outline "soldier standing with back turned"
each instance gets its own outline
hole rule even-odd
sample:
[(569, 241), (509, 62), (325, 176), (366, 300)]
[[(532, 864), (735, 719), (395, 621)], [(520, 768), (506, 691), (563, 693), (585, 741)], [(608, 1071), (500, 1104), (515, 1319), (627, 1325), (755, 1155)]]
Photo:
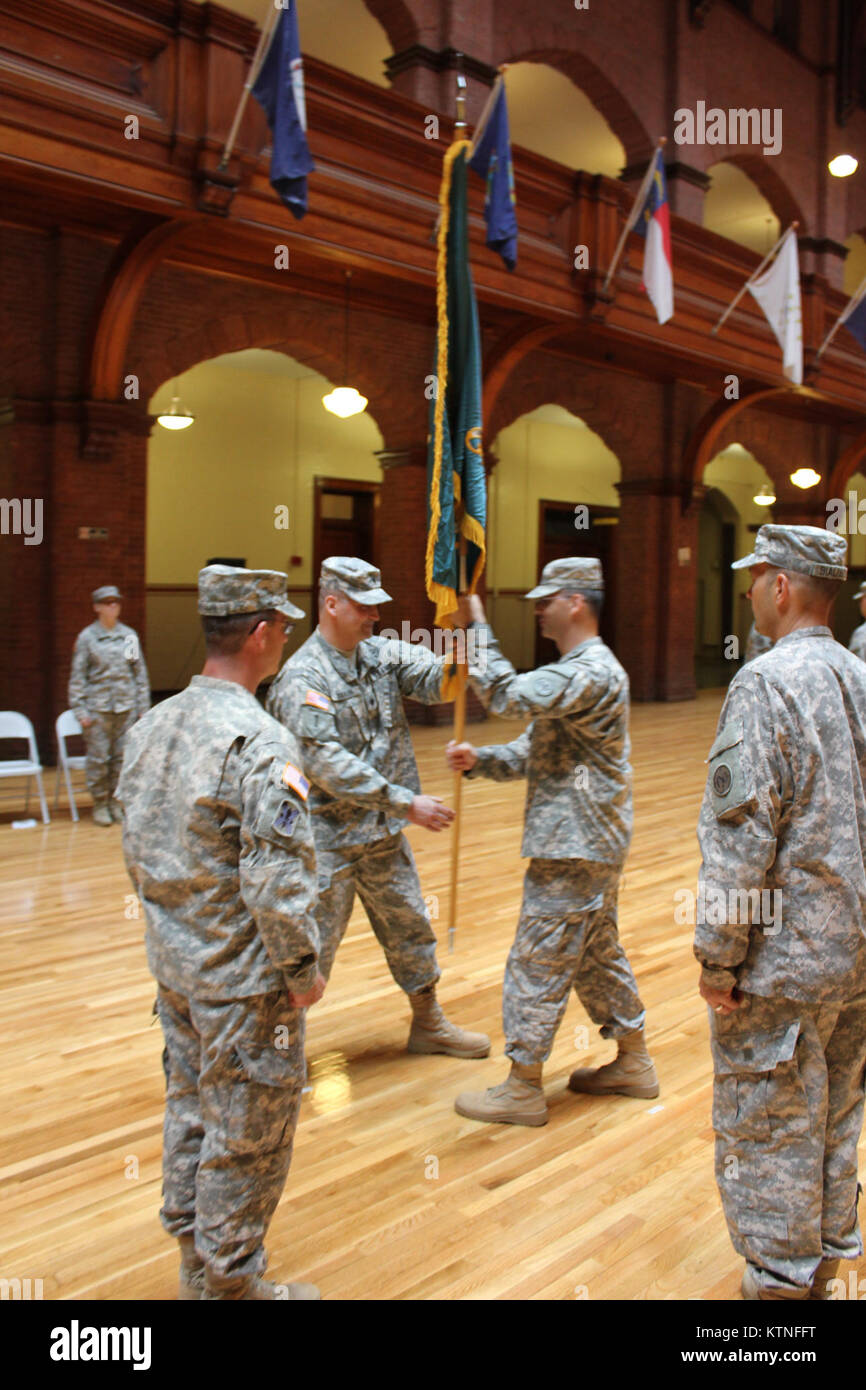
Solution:
[(844, 538), (817, 527), (765, 525), (757, 533), (754, 552), (733, 566), (752, 570), (751, 598), (756, 621), (775, 646), (740, 670), (731, 682), (709, 758), (709, 772), (697, 831), (703, 856), (694, 951), (702, 967), (700, 991), (709, 1004), (714, 1075), (713, 1122), (716, 1135), (716, 1174), (732, 1243), (747, 1262), (741, 1288), (746, 1299), (798, 1299), (831, 1297), (838, 1263), (863, 1252), (857, 1220), (857, 1146), (863, 1117), (866, 1032), (866, 665), (835, 641), (829, 626), (833, 603), (846, 574)]
[(199, 574), (199, 602), (207, 648), (206, 666), (184, 691), (159, 705), (136, 726), (129, 739), (117, 796), (124, 809), (124, 850), (130, 875), (145, 912), (148, 963), (159, 984), (158, 1009), (165, 1038), (166, 1104), (163, 1158), (163, 1225), (181, 1244), (180, 1299), (251, 1300), (317, 1299), (319, 1290), (304, 1284), (275, 1285), (260, 1278), (267, 1264), (263, 1241), (287, 1177), (304, 1076), (304, 1009), (320, 998), (325, 986), (317, 968), (318, 938), (314, 921), (315, 857), (306, 803), (308, 791), (294, 739), (263, 711), (254, 694), (261, 681), (277, 670), (292, 619), (303, 616), (288, 600), (285, 574), (211, 565)]
[(133, 629), (119, 621), (122, 596), (116, 586), (104, 586), (92, 592), (92, 601), (97, 619), (79, 634), (75, 644), (68, 688), (68, 702), (84, 733), (87, 753), (85, 769), (87, 785), (93, 799), (93, 820), (99, 826), (108, 826), (122, 817), (114, 801), (114, 791), (120, 772), (126, 735), (137, 719), (151, 707), (148, 675), (138, 636)]
[(483, 1092), (459, 1094), (455, 1106), (459, 1114), (479, 1120), (541, 1126), (549, 1119), (541, 1076), (573, 988), (603, 1037), (617, 1041), (617, 1058), (599, 1068), (573, 1071), (568, 1088), (579, 1093), (654, 1098), (660, 1088), (644, 1039), (645, 1011), (617, 929), (618, 882), (631, 838), (632, 806), (628, 727), (629, 689), (626, 672), (597, 634), (604, 584), (599, 560), (575, 557), (557, 560), (544, 567), (540, 584), (525, 596), (535, 600), (542, 633), (554, 640), (561, 654), (558, 661), (519, 675), (500, 651), (477, 595), (462, 601), (461, 617), (479, 628), (484, 661), (470, 662), (470, 681), (481, 699), (496, 714), (512, 718), (533, 717), (530, 726), (514, 742), (475, 749), (470, 743), (448, 744), (447, 757), (452, 769), (501, 781), (525, 777), (528, 782), (522, 852), (529, 860), (516, 936), (508, 958), (503, 988), (503, 1020), (511, 1072), (506, 1081)]

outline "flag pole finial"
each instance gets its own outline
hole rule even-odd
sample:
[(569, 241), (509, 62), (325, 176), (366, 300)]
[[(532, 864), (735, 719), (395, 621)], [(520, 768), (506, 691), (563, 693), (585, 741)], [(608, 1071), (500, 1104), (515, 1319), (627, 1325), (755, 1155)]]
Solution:
[(464, 56), (462, 52), (458, 52), (455, 59), (456, 63), (456, 84), (457, 88), (456, 105), (456, 116), (455, 131), (466, 131), (465, 106), (467, 82), (463, 70)]

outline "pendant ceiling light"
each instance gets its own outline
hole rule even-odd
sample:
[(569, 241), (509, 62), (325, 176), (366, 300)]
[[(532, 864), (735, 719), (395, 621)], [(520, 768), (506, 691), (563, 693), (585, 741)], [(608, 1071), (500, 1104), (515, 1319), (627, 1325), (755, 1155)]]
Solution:
[(762, 491), (753, 497), (753, 501), (756, 505), (763, 506), (772, 506), (776, 500), (775, 494), (770, 491)]
[(802, 489), (807, 489), (814, 486), (821, 481), (821, 475), (813, 469), (807, 468), (801, 468), (790, 474), (790, 481), (796, 486)]
[[(365, 410), (368, 400), (352, 386), (339, 386), (322, 398), (323, 404), (328, 411), (342, 418), (347, 418)], [(351, 270), (346, 270), (346, 289), (345, 304), (343, 380), (348, 380), (349, 332), (349, 303)]]
[[(176, 392), (172, 399), (169, 411), (161, 414), (157, 418), (157, 422), (164, 428), (176, 431), (186, 429), (194, 423), (195, 417), (188, 411), (184, 410), (180, 403), (179, 397)], [(175, 382), (175, 393), (177, 386), (177, 382)]]
[(829, 172), (835, 177), (848, 177), (855, 173), (858, 167), (858, 160), (853, 156), (846, 153), (842, 153), (833, 158), (828, 165)]

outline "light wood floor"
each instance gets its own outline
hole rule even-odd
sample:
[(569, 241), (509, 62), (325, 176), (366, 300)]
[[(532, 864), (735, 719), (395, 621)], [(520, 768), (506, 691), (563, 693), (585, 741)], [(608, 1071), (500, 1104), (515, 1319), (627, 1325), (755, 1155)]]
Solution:
[[(612, 1054), (573, 998), (545, 1074), (552, 1119), (543, 1129), (479, 1125), (454, 1114), (453, 1095), (503, 1079), (500, 982), (519, 907), (522, 871), (519, 851), (524, 784), (465, 784), (461, 923), (454, 955), (446, 954), (448, 837), (411, 830), (425, 894), (439, 898), (441, 997), (455, 1020), (493, 1035), (493, 1055), (484, 1062), (405, 1054), (408, 1012), (360, 908), (356, 909), (325, 998), (307, 1017), (311, 1093), (304, 1099), (290, 1178), (269, 1237), (272, 1277), (313, 1279), (327, 1298), (729, 1299), (737, 1294), (741, 1265), (729, 1243), (712, 1174), (711, 1075), (705, 1008), (697, 993), (690, 928), (673, 925), (674, 892), (695, 883), (698, 861), (695, 824), (721, 694), (704, 691), (696, 703), (633, 708), (636, 829), (620, 900), (620, 926), (648, 1011), (648, 1033), (663, 1087), (658, 1101), (572, 1096), (564, 1087), (573, 1065), (598, 1063)], [(0, 815), (0, 1074), (4, 1099), (0, 1161), (0, 1277), (43, 1278), (45, 1298), (172, 1299), (176, 1290), (177, 1249), (158, 1224), (162, 1101), (161, 1036), (150, 1015), (154, 989), (145, 964), (141, 921), (128, 920), (130, 886), (123, 869), (119, 830), (72, 823), (63, 809), (48, 829), (11, 830), (12, 812)], [(452, 782), (441, 757), (447, 731), (422, 729), (415, 738), (425, 790), (449, 796)], [(493, 721), (469, 728), (474, 740), (494, 743), (516, 736), (520, 725)], [(590, 1049), (575, 1050), (586, 1027)]]

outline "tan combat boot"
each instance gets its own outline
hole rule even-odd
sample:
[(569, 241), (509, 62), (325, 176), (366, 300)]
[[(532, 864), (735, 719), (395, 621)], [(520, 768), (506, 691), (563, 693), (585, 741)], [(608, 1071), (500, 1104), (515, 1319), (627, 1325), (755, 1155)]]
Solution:
[(652, 1060), (646, 1049), (644, 1033), (642, 1028), (617, 1039), (618, 1049), (616, 1060), (597, 1068), (584, 1068), (575, 1070), (569, 1078), (568, 1088), (574, 1092), (598, 1095), (620, 1094), (635, 1098), (649, 1099), (659, 1096), (659, 1083)]
[(542, 1064), (530, 1066), (512, 1062), (510, 1075), (505, 1082), (481, 1092), (463, 1092), (456, 1098), (455, 1109), (459, 1115), (485, 1122), (507, 1123), (531, 1126), (541, 1126), (547, 1124), (549, 1116), (542, 1085)]
[(277, 1284), (258, 1277), (235, 1279), (224, 1279), (216, 1277), (210, 1270), (206, 1272), (204, 1291), (202, 1297), (204, 1301), (220, 1300), (243, 1301), (321, 1301), (321, 1293), (317, 1286), (307, 1283)]
[(100, 826), (111, 826), (113, 822), (110, 809), (108, 803), (103, 803), (94, 804), (93, 811), (93, 819), (94, 823)]
[(120, 803), (112, 797), (109, 803), (109, 811), (113, 821), (119, 823), (123, 823), (123, 809)]
[(194, 1236), (189, 1235), (179, 1237), (181, 1264), (179, 1279), (178, 1301), (197, 1301), (202, 1298), (205, 1286), (205, 1266), (195, 1249)]
[(835, 1301), (836, 1290), (828, 1290), (828, 1284), (838, 1278), (838, 1272), (841, 1261), (837, 1259), (823, 1258), (814, 1275), (812, 1289), (809, 1296), (811, 1300), (820, 1301)]
[(409, 995), (413, 1016), (407, 1050), (416, 1054), (443, 1054), (460, 1058), (485, 1058), (491, 1049), (488, 1035), (466, 1031), (451, 1023), (444, 1014), (436, 998), (435, 985), (431, 985), (419, 992)]

